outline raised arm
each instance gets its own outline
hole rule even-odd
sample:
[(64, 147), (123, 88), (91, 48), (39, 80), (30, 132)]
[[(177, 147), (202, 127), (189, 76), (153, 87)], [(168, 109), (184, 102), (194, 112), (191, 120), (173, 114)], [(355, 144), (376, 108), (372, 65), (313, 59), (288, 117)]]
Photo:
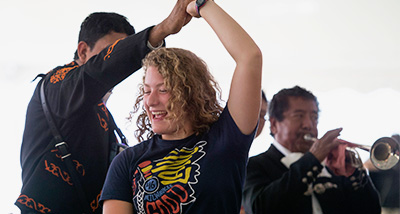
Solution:
[[(260, 50), (256, 44), (243, 28), (221, 8), (214, 2), (214, 1), (208, 0), (200, 9), (200, 14), (212, 28), (226, 49), (235, 61), (236, 65), (231, 84), (228, 102), (228, 107), (232, 116), (242, 133), (249, 134), (255, 129), (259, 115), (261, 99), (261, 87), (262, 65), (262, 55)], [(199, 17), (195, 2), (191, 2), (188, 6), (187, 12), (195, 17)]]
[(154, 47), (156, 47), (162, 44), (162, 42), (167, 36), (178, 33), (182, 28), (184, 26), (191, 20), (192, 16), (190, 16), (186, 11), (186, 9), (187, 5), (193, 0), (177, 0), (177, 1), (173, 9), (167, 18), (165, 18), (162, 22), (157, 25), (153, 27), (149, 35), (149, 40), (150, 44)]

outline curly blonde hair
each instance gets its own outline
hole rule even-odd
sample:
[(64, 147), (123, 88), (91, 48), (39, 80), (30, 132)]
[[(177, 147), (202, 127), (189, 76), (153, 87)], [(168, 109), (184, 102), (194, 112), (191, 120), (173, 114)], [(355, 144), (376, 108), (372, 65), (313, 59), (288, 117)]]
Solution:
[[(163, 78), (165, 86), (170, 94), (170, 98), (167, 107), (168, 115), (166, 119), (171, 120), (172, 123), (176, 123), (178, 128), (176, 132), (183, 128), (184, 118), (186, 118), (191, 122), (196, 134), (203, 133), (209, 130), (211, 124), (217, 121), (223, 109), (220, 104), (221, 98), (221, 89), (210, 72), (205, 62), (190, 51), (178, 48), (160, 48), (149, 53), (143, 60), (143, 66), (145, 73), (142, 79), (144, 83), (147, 68), (150, 66), (156, 67)], [(135, 132), (135, 136), (139, 142), (144, 140), (143, 135), (147, 134), (147, 139), (151, 138), (154, 134), (151, 128), (151, 124), (142, 102), (144, 93), (144, 88), (143, 83), (139, 85), (139, 93), (134, 106), (134, 110), (130, 112), (130, 121), (133, 117), (133, 114), (137, 113), (141, 108), (142, 110), (137, 119), (136, 123), (138, 128)]]

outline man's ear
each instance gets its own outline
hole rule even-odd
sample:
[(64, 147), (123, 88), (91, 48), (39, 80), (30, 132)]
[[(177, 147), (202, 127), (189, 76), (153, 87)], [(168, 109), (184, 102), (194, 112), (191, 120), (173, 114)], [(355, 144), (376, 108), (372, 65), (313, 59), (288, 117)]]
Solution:
[(277, 130), (277, 124), (278, 120), (277, 122), (276, 118), (271, 117), (269, 118), (270, 126), (270, 132), (274, 135), (276, 134)]
[(82, 64), (85, 64), (87, 62), (88, 58), (87, 52), (91, 49), (90, 48), (86, 42), (82, 41), (81, 40), (78, 44), (77, 52), (79, 60)]

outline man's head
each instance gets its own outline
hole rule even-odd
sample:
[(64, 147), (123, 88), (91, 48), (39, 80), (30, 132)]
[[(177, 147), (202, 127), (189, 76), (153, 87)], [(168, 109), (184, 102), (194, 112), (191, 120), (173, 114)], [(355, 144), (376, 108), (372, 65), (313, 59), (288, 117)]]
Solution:
[[(81, 55), (82, 53), (79, 46), (84, 43), (84, 47), (81, 47), (93, 52), (97, 42), (106, 36), (112, 33), (117, 34), (117, 36), (114, 35), (112, 38), (108, 38), (106, 42), (108, 43), (110, 39), (114, 39), (114, 37), (118, 37), (131, 35), (135, 33), (133, 26), (127, 21), (126, 17), (115, 13), (97, 12), (91, 14), (82, 22), (78, 40), (78, 49), (75, 53), (74, 60), (80, 60), (82, 65), (91, 57), (83, 56), (83, 60)], [(96, 52), (94, 55), (98, 54), (101, 50)]]
[(310, 92), (305, 89), (295, 85), (295, 87), (287, 89), (283, 89), (274, 95), (270, 103), (268, 112), (269, 114), (270, 127), (271, 135), (281, 144), (292, 152), (307, 152), (311, 146), (313, 142), (308, 142), (303, 139), (304, 134), (309, 133), (317, 138), (318, 132), (317, 128), (319, 108), (317, 98)]

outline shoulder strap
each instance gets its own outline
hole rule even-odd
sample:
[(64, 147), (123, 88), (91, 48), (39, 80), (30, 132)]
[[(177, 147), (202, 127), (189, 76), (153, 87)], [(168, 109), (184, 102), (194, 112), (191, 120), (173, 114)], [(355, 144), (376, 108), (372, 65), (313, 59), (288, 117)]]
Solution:
[(55, 138), (57, 142), (57, 143), (63, 141), (63, 140), (60, 134), (57, 129), (53, 119), (50, 111), (47, 105), (47, 104), (44, 91), (44, 80), (43, 78), (40, 89), (40, 94), (41, 102), (43, 109), (45, 115), (48, 123), (53, 135)]
[(122, 132), (117, 126), (111, 113), (109, 113), (110, 117), (110, 122), (109, 122), (111, 130), (114, 130), (118, 136), (119, 137), (119, 141), (116, 142), (112, 141), (114, 142), (110, 145), (109, 162), (110, 164), (112, 161), (119, 152), (129, 147), (128, 142), (126, 138)]
[(71, 177), (76, 190), (78, 194), (79, 200), (83, 209), (84, 209), (86, 213), (91, 213), (88, 201), (84, 192), (78, 176), (75, 169), (74, 165), (70, 156), (71, 154), (68, 149), (68, 146), (61, 136), (55, 124), (49, 108), (46, 102), (46, 99), (44, 91), (44, 77), (41, 82), (40, 91), (40, 96), (42, 107), (50, 128), (55, 139), (56, 144), (55, 145), (61, 155), (61, 157), (64, 161), (66, 165)]
[(116, 124), (114, 119), (112, 115), (110, 114), (112, 113), (109, 113), (110, 117), (110, 127), (116, 132), (120, 139), (119, 146), (125, 148), (129, 147), (128, 146), (128, 142), (126, 138), (122, 132), (118, 127)]

